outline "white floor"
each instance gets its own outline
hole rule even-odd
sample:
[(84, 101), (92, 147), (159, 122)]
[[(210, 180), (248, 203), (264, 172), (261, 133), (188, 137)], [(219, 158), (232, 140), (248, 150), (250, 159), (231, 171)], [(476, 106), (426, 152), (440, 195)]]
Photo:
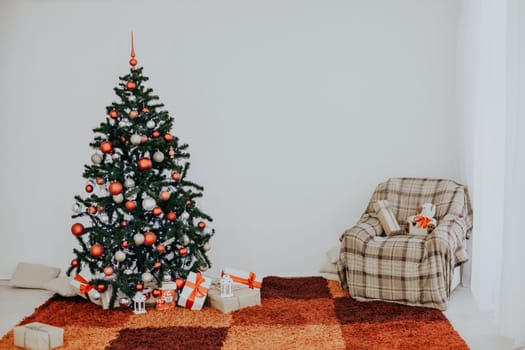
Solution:
[[(498, 336), (496, 332), (497, 328), (492, 315), (488, 313), (483, 313), (479, 311), (469, 289), (462, 287), (458, 287), (454, 291), (449, 304), (449, 307), (445, 314), (459, 333), (466, 341), (470, 348), (474, 350), (510, 350), (512, 347), (512, 342), (508, 339)], [(5, 281), (0, 281), (0, 337), (8, 332), (11, 328), (25, 317), (31, 314), (35, 309), (52, 295), (50, 291), (40, 290), (14, 289), (7, 286)]]

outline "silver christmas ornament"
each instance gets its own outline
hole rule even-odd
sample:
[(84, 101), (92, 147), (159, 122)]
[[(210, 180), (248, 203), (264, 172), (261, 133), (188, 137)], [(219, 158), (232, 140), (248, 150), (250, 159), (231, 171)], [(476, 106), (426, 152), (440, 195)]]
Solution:
[(150, 198), (147, 198), (142, 201), (142, 206), (145, 210), (150, 211), (156, 206), (156, 202), (154, 199)]
[(82, 211), (82, 207), (79, 203), (75, 203), (74, 205), (73, 203), (72, 210), (73, 212), (78, 214), (79, 213)]
[(146, 125), (149, 129), (153, 129), (155, 126), (155, 122), (151, 120), (149, 120), (146, 124)]
[(146, 272), (144, 273), (143, 273), (141, 277), (143, 282), (147, 283), (152, 281), (153, 280), (153, 276), (150, 272)]
[(124, 308), (128, 308), (130, 306), (131, 302), (129, 298), (127, 297), (122, 297), (119, 299), (119, 303), (120, 307)]
[(126, 275), (130, 275), (134, 272), (130, 269), (127, 269), (122, 272)]
[(122, 262), (126, 259), (126, 255), (123, 251), (119, 250), (114, 254), (114, 260), (118, 262)]
[(142, 139), (140, 135), (137, 134), (133, 134), (130, 138), (130, 142), (134, 145), (138, 145), (140, 144)]
[(105, 224), (108, 224), (109, 220), (109, 218), (107, 214), (106, 213), (102, 213), (100, 216), (100, 221)]
[(91, 159), (92, 163), (96, 164), (100, 164), (102, 161), (102, 156), (100, 154), (96, 153), (94, 153), (91, 157)]
[(208, 242), (204, 244), (203, 249), (206, 253), (207, 252), (211, 250), (211, 244)]
[(122, 193), (121, 193), (117, 195), (113, 195), (112, 197), (114, 202), (118, 203), (122, 203), (124, 199), (124, 197)]
[(138, 233), (133, 236), (133, 239), (136, 245), (142, 245), (144, 242), (144, 235), (140, 233)]
[(131, 178), (126, 178), (124, 182), (124, 186), (127, 188), (131, 188), (135, 186), (135, 183), (133, 179)]
[(182, 245), (186, 246), (187, 245), (190, 243), (190, 240), (188, 236), (187, 235), (183, 235), (182, 239), (181, 240)]
[(153, 160), (158, 163), (162, 162), (163, 161), (165, 157), (163, 153), (159, 151), (156, 151), (153, 155)]
[(188, 220), (190, 215), (189, 214), (189, 213), (185, 211), (180, 215), (182, 216), (180, 216), (182, 220)]

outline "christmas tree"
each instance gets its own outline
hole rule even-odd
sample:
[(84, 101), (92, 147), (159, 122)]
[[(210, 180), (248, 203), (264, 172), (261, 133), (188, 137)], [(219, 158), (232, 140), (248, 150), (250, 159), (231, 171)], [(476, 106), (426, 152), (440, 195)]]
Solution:
[(188, 145), (180, 143), (178, 138), (170, 133), (174, 120), (158, 101), (159, 97), (154, 95), (152, 89), (144, 86), (148, 79), (137, 66), (132, 37), (132, 45), (129, 74), (119, 78), (120, 82), (114, 90), (120, 100), (106, 107), (108, 117), (94, 130), (95, 136), (90, 146), (96, 150), (91, 157), (91, 164), (85, 166), (83, 177), (89, 180), (85, 188), (86, 196), (75, 196), (74, 213), (73, 218), (78, 220), (70, 228), (80, 247), (73, 250), (76, 257), (72, 261), (67, 275), (88, 269), (94, 278), (88, 283), (101, 293), (112, 286), (110, 308), (114, 305), (119, 290), (130, 299), (148, 283), (154, 283), (160, 287), (162, 281), (168, 278), (182, 284), (190, 271), (204, 271), (211, 265), (206, 253), (210, 248), (209, 240), (215, 231), (206, 226), (213, 219), (197, 207), (196, 199), (202, 196), (203, 187), (187, 179), (190, 164), (187, 160), (190, 156), (187, 151)]

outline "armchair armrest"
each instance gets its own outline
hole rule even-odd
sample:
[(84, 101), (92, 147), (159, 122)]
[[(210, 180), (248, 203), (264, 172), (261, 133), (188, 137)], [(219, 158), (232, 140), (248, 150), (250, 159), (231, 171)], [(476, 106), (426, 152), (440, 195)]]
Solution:
[(371, 237), (378, 236), (382, 235), (384, 231), (382, 226), (380, 222), (377, 218), (373, 217), (369, 214), (365, 213), (361, 217), (357, 224), (348, 229), (344, 231), (340, 238), (341, 242), (345, 236), (353, 236), (359, 238), (363, 240), (367, 240)]

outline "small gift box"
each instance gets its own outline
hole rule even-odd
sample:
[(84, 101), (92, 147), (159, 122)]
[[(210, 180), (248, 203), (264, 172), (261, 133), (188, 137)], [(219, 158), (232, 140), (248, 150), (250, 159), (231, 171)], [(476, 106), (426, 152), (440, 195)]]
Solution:
[(222, 275), (229, 275), (233, 282), (237, 284), (241, 284), (247, 286), (252, 289), (255, 288), (261, 289), (262, 285), (262, 278), (260, 274), (259, 275), (252, 272), (248, 272), (231, 268), (225, 268), (222, 273)]
[(210, 306), (224, 313), (228, 313), (234, 311), (244, 308), (261, 304), (260, 289), (257, 288), (251, 289), (246, 286), (238, 284), (233, 287), (233, 297), (225, 297), (221, 296), (221, 289), (218, 281), (214, 281), (208, 292), (208, 302)]
[(200, 310), (202, 307), (206, 298), (209, 288), (211, 284), (211, 278), (204, 278), (200, 272), (196, 273), (190, 272), (183, 289), (179, 297), (178, 305), (192, 310)]
[(156, 303), (156, 309), (160, 311), (168, 310), (176, 308), (177, 298), (177, 287), (175, 283), (171, 281), (168, 282), (163, 282), (160, 291), (161, 295), (157, 298)]
[(90, 285), (89, 282), (93, 277), (87, 272), (81, 272), (72, 279), (70, 283), (78, 290), (78, 294), (83, 297), (88, 299), (97, 305), (101, 305), (101, 294), (96, 290), (94, 285)]
[(14, 327), (14, 345), (25, 349), (38, 350), (47, 350), (62, 346), (63, 344), (63, 339), (64, 329), (37, 322), (33, 322), (22, 326)]

